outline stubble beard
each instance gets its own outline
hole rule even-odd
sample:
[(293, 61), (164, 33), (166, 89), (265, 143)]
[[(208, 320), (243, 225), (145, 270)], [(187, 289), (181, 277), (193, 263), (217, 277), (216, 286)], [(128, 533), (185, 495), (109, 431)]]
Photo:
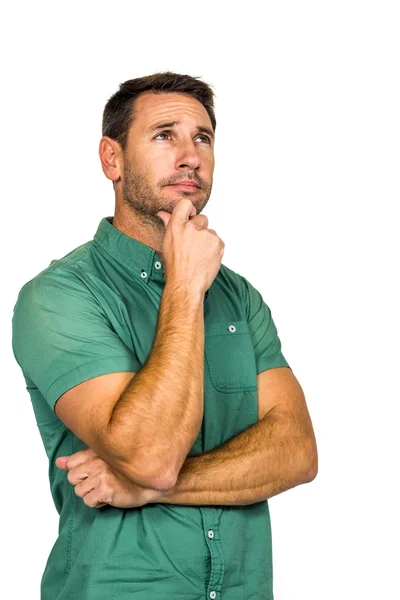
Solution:
[[(126, 160), (124, 163), (124, 174), (122, 190), (123, 192), (123, 200), (134, 212), (138, 213), (143, 221), (161, 228), (165, 227), (157, 213), (161, 211), (172, 213), (177, 201), (176, 199), (167, 199), (163, 196), (162, 191), (163, 187), (156, 188), (150, 184), (148, 178), (144, 175), (133, 170)], [(182, 197), (187, 197), (192, 200), (198, 214), (203, 210), (206, 205), (211, 194), (211, 185), (209, 192), (199, 200), (192, 199), (193, 194), (189, 192), (182, 192)]]

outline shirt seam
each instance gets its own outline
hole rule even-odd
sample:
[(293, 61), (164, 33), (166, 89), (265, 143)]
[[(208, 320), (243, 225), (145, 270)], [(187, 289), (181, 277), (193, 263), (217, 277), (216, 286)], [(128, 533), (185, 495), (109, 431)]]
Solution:
[[(41, 273), (46, 274), (47, 272), (51, 272), (60, 276), (64, 276), (56, 272), (56, 268), (62, 268), (65, 264), (65, 266), (69, 266), (74, 265), (84, 258), (89, 251), (93, 243), (93, 239), (92, 241), (86, 242), (87, 246), (84, 251), (77, 255), (78, 256), (68, 258), (64, 257), (59, 259), (57, 263), (48, 267)], [(60, 262), (64, 260), (64, 263)]]
[(71, 282), (71, 274), (78, 278), (80, 284), (83, 290), (85, 290), (96, 303), (106, 320), (109, 321), (108, 315), (106, 313), (103, 307), (96, 296), (95, 296), (90, 288), (84, 280), (83, 281), (78, 269), (72, 268), (69, 275), (62, 273), (54, 271), (44, 271), (37, 275), (38, 278), (47, 277), (51, 278), (53, 276), (65, 279)]
[[(46, 394), (46, 398), (49, 394), (52, 388), (59, 380), (68, 375), (79, 369), (81, 369), (89, 365), (90, 364), (100, 361), (111, 360), (109, 359), (129, 358), (131, 358), (126, 356), (128, 355), (119, 355), (117, 356), (103, 357), (91, 360), (86, 363), (77, 366), (72, 369), (61, 375), (53, 382), (51, 384), (47, 390)], [(133, 360), (135, 360), (134, 357)]]
[[(63, 593), (65, 589), (67, 583), (71, 574), (71, 560), (72, 538), (74, 526), (75, 519), (76, 505), (76, 494), (74, 493), (73, 486), (69, 486), (69, 493), (71, 498), (72, 504), (72, 508), (68, 530), (67, 537), (66, 545), (65, 562), (65, 571), (64, 580), (60, 591), (55, 600), (59, 600)], [(74, 454), (73, 440), (71, 432), (69, 432), (70, 446), (70, 454)]]

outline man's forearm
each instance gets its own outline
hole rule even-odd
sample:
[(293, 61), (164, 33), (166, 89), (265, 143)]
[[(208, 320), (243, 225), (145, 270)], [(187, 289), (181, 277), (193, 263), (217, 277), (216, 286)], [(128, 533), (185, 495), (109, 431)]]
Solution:
[(291, 427), (283, 415), (275, 414), (272, 410), (266, 417), (217, 448), (199, 455), (187, 457), (180, 471), (176, 485), (168, 491), (162, 493), (153, 502), (194, 505), (247, 505), (264, 500), (298, 485), (312, 480), (315, 476), (315, 465), (310, 465), (310, 456), (313, 456), (315, 439), (308, 440), (301, 436), (295, 426)]
[(161, 300), (155, 337), (151, 352), (144, 366), (134, 377), (114, 407), (108, 426), (108, 437), (110, 449), (118, 456), (125, 470), (123, 474), (139, 484), (146, 485), (153, 474), (155, 481), (163, 472), (166, 481), (179, 471), (200, 430), (204, 411), (204, 294), (192, 292), (173, 280), (166, 283)]

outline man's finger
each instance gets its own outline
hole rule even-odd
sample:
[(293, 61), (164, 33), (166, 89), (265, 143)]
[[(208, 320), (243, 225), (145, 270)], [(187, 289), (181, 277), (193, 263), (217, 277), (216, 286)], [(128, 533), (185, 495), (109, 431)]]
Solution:
[(82, 464), (92, 459), (98, 455), (90, 448), (86, 448), (88, 449), (81, 450), (69, 456), (61, 456), (56, 459), (56, 464), (59, 468), (66, 469), (70, 469)]
[(67, 470), (67, 462), (68, 456), (64, 456), (60, 457), (57, 457), (55, 462), (56, 466), (62, 469)]
[(172, 216), (176, 220), (184, 222), (190, 219), (190, 217), (196, 216), (197, 212), (195, 207), (189, 198), (184, 198), (179, 200), (173, 209), (172, 214), (165, 211), (159, 211), (157, 214), (163, 222), (166, 228)]
[(197, 212), (195, 207), (189, 198), (182, 198), (175, 206), (172, 215), (171, 215), (175, 220), (186, 221), (192, 216), (196, 216)]
[(108, 465), (103, 460), (96, 456), (96, 458), (81, 464), (69, 469), (68, 475), (67, 477), (69, 482), (75, 485), (78, 483), (96, 475), (107, 470)]
[(78, 466), (98, 456), (91, 448), (86, 448), (88, 449), (81, 450), (69, 456), (67, 460), (67, 468), (70, 469)]
[(165, 211), (159, 211), (157, 214), (163, 222), (166, 228), (172, 215), (169, 213)]

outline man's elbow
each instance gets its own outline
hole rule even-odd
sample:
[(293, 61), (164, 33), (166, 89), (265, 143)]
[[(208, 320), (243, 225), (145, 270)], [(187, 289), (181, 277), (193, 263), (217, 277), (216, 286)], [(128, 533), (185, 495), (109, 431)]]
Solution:
[(137, 459), (124, 466), (127, 478), (134, 483), (153, 490), (161, 492), (165, 492), (171, 489), (175, 486), (177, 479), (176, 473), (171, 469), (164, 465), (159, 465), (148, 456), (143, 462)]
[[(145, 486), (157, 491), (165, 492), (171, 489), (176, 485), (180, 471), (187, 457), (189, 450), (185, 449), (179, 452), (166, 452), (157, 447), (151, 448), (147, 447), (146, 449), (142, 449), (142, 460), (130, 461), (132, 468), (132, 478)], [(168, 463), (166, 458), (168, 453)], [(191, 444), (195, 443), (192, 440)]]
[(167, 492), (175, 486), (177, 481), (177, 477), (173, 474), (166, 472), (157, 477), (150, 478), (148, 481), (148, 487), (156, 491), (163, 492)]
[(318, 473), (318, 467), (313, 466), (308, 470), (307, 475), (306, 482), (309, 483), (315, 479)]
[(303, 456), (302, 467), (303, 479), (304, 483), (308, 483), (314, 480), (318, 473), (318, 453), (315, 438), (313, 435), (311, 438), (307, 438), (305, 442), (302, 443), (302, 451), (301, 455)]
[(148, 446), (127, 444), (125, 440), (108, 434), (104, 446), (106, 454), (109, 458), (107, 462), (126, 478), (133, 483), (156, 491), (164, 492), (169, 490), (176, 484), (177, 478), (177, 474), (173, 468), (166, 461), (165, 456), (160, 456), (157, 450)]
[(307, 482), (309, 482), (313, 481), (316, 477), (318, 473), (318, 453), (316, 447), (313, 447), (312, 451), (309, 453), (309, 457), (307, 473)]

